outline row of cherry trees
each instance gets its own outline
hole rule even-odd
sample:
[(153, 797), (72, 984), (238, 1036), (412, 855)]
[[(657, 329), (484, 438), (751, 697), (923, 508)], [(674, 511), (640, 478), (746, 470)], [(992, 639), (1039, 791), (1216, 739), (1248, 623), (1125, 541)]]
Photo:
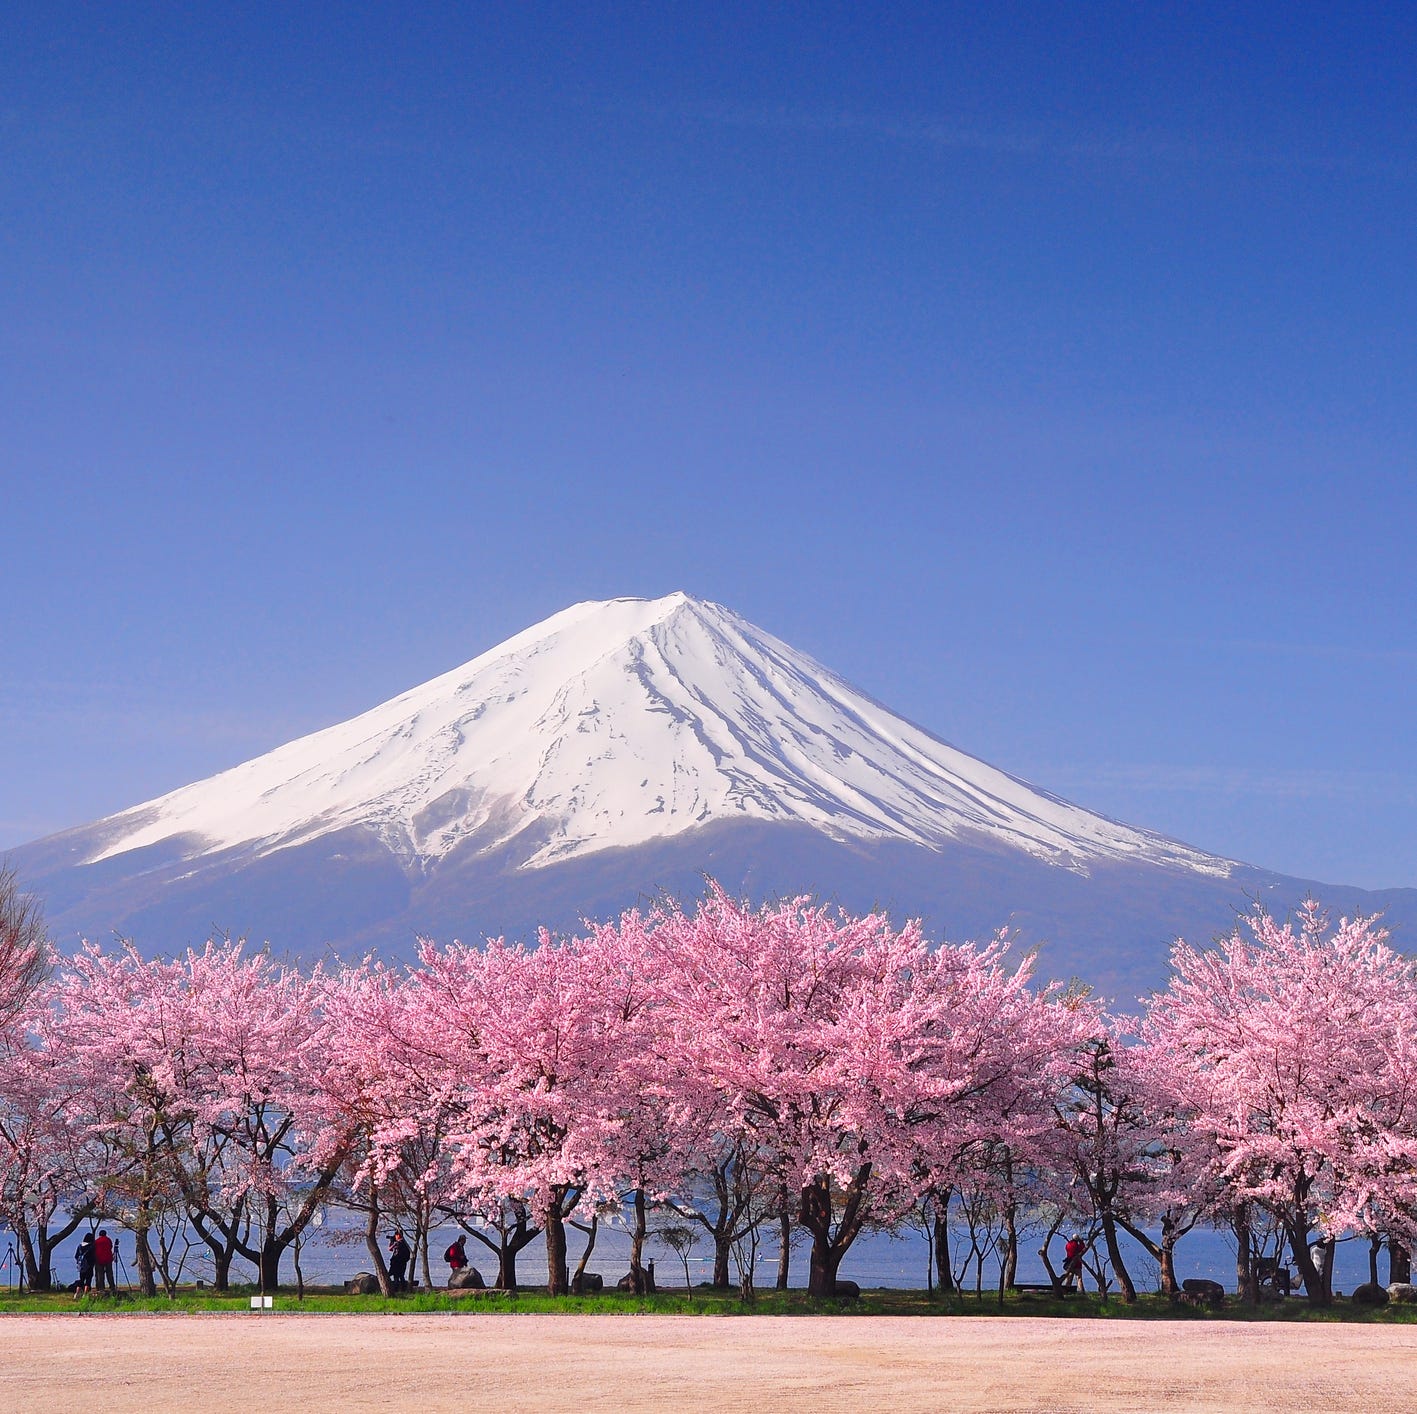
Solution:
[(711, 1240), (716, 1284), (765, 1225), (778, 1225), (784, 1264), (793, 1227), (810, 1238), (809, 1290), (830, 1295), (842, 1260), (861, 1231), (924, 1213), (934, 1225), (940, 1282), (950, 1284), (949, 1214), (984, 1214), (997, 1231), (1001, 1283), (1012, 1279), (1021, 1234), (1080, 1222), (1095, 1230), (1124, 1299), (1136, 1297), (1118, 1234), (1128, 1231), (1156, 1257), (1164, 1290), (1176, 1290), (1175, 1243), (1198, 1224), (1230, 1226), (1240, 1239), (1239, 1285), (1253, 1296), (1251, 1228), (1276, 1225), (1289, 1241), (1311, 1300), (1329, 1299), (1309, 1245), (1353, 1232), (1388, 1242), (1400, 1277), (1417, 1220), (1417, 978), (1370, 919), (1328, 926), (1316, 905), (1286, 925), (1259, 913), (1212, 949), (1174, 948), (1172, 980), (1137, 1019), (1113, 1017), (1081, 990), (1033, 986), (1029, 960), (1012, 962), (1004, 943), (928, 946), (919, 929), (792, 902), (753, 910), (713, 887), (694, 911), (669, 906), (531, 946), (426, 944), (412, 969), (365, 964), (307, 973), (223, 941), (175, 960), (146, 961), (133, 947), (85, 947), (37, 978), (32, 949), (0, 996), (0, 1220), (15, 1232), (31, 1285), (50, 1283), (58, 1249), (96, 1215), (130, 1228), (140, 1283), (173, 1280), (167, 1251), (178, 1224), (204, 1244), (220, 1287), (239, 1256), (270, 1290), (330, 1203), (359, 1214), (370, 1259), (387, 1289), (378, 1234), (391, 1219), (414, 1230), (428, 1277), (427, 1231), (457, 1221), (495, 1253), (499, 1285), (515, 1286), (517, 1253), (543, 1236), (552, 1293), (576, 1289), (567, 1254), (569, 1224), (594, 1235), (602, 1211), (629, 1214), (632, 1282), (641, 1288), (649, 1211), (669, 1213)]

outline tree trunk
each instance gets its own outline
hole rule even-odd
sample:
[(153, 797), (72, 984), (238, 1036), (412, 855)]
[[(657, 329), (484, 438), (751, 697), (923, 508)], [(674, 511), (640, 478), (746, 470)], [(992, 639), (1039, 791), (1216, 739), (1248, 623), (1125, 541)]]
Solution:
[(1110, 1209), (1104, 1208), (1100, 1215), (1109, 1259), (1120, 1286), (1123, 1299), (1126, 1304), (1136, 1304), (1138, 1294), (1122, 1257), (1118, 1241), (1116, 1220)]
[(264, 1240), (258, 1254), (257, 1267), (258, 1288), (263, 1293), (274, 1293), (280, 1289), (279, 1271), (281, 1255), (284, 1249), (275, 1237), (271, 1237)]
[(558, 1212), (548, 1214), (545, 1227), (548, 1271), (548, 1294), (558, 1296), (566, 1294), (569, 1284), (566, 1249), (566, 1236), (563, 1222)]
[(833, 1201), (829, 1176), (821, 1175), (802, 1188), (798, 1222), (811, 1234), (813, 1241), (809, 1270), (808, 1293), (817, 1300), (834, 1295), (839, 1263), (860, 1231), (865, 1219), (864, 1199), (873, 1166), (869, 1161), (859, 1166), (846, 1190), (842, 1214), (833, 1234)]
[(630, 1271), (632, 1290), (636, 1295), (644, 1295), (646, 1291), (646, 1281), (642, 1264), (643, 1246), (647, 1228), (645, 1194), (643, 1188), (635, 1188), (633, 1196), (634, 1224), (631, 1230)]
[(1258, 1285), (1252, 1255), (1252, 1241), (1248, 1210), (1243, 1204), (1236, 1208), (1232, 1216), (1232, 1228), (1236, 1242), (1236, 1264), (1237, 1290), (1242, 1300), (1251, 1305), (1257, 1305), (1259, 1300)]
[(1376, 1288), (1379, 1284), (1378, 1265), (1379, 1254), (1382, 1248), (1383, 1242), (1381, 1236), (1375, 1235), (1370, 1240), (1368, 1257), (1369, 1271), (1369, 1284)]
[(1119, 1219), (1119, 1225), (1158, 1263), (1160, 1275), (1160, 1293), (1174, 1299), (1179, 1294), (1180, 1288), (1175, 1276), (1174, 1257), (1175, 1247), (1184, 1231), (1170, 1215), (1162, 1215), (1162, 1234), (1159, 1242), (1133, 1223), (1124, 1219)]
[(545, 1226), (548, 1273), (548, 1294), (555, 1296), (566, 1295), (569, 1289), (565, 1219), (574, 1208), (576, 1199), (570, 1196), (575, 1190), (565, 1185), (555, 1185), (552, 1189)]
[(1169, 1298), (1175, 1298), (1181, 1290), (1175, 1274), (1174, 1256), (1177, 1237), (1174, 1231), (1168, 1231), (1163, 1227), (1163, 1237), (1160, 1249), (1160, 1292)]
[(1055, 1292), (1062, 1292), (1062, 1278), (1053, 1265), (1049, 1253), (1049, 1245), (1056, 1234), (1050, 1233), (1045, 1239), (1045, 1245), (1038, 1250), (1038, 1254), (1048, 1275), (1051, 1284)]
[(792, 1221), (790, 1212), (785, 1202), (779, 1217), (779, 1251), (776, 1281), (776, 1290), (788, 1290), (790, 1265)]
[(587, 1241), (570, 1284), (571, 1290), (578, 1295), (583, 1294), (585, 1273), (588, 1262), (595, 1246), (598, 1232), (598, 1212), (592, 1212), (591, 1223), (583, 1228), (587, 1235)]
[(1009, 1204), (1006, 1215), (1006, 1249), (1001, 1271), (1001, 1293), (1012, 1286), (1017, 1274), (1018, 1248), (1018, 1238), (1015, 1205)]
[(1389, 1283), (1410, 1283), (1412, 1274), (1411, 1265), (1411, 1255), (1408, 1249), (1390, 1238), (1387, 1243), (1389, 1263)]
[(41, 1285), (41, 1272), (30, 1234), (26, 1225), (22, 1224), (17, 1227), (16, 1231), (25, 1277), (25, 1283), (31, 1291), (47, 1290), (50, 1284), (48, 1270), (43, 1271), (43, 1281)]
[(1331, 1304), (1331, 1288), (1329, 1279), (1318, 1271), (1309, 1248), (1307, 1227), (1295, 1222), (1287, 1225), (1292, 1253), (1310, 1305), (1318, 1307), (1326, 1307)]
[(155, 1269), (149, 1241), (149, 1230), (146, 1225), (134, 1226), (135, 1250), (135, 1265), (138, 1273), (140, 1294), (150, 1298), (156, 1295)]
[(730, 1285), (730, 1267), (731, 1245), (727, 1230), (715, 1230), (713, 1234), (714, 1244), (714, 1261), (712, 1281), (715, 1290), (727, 1290)]
[[(509, 1204), (500, 1211), (493, 1226), (497, 1236), (497, 1242), (459, 1219), (459, 1226), (497, 1257), (497, 1275), (493, 1285), (496, 1290), (516, 1291), (518, 1287), (516, 1264), (518, 1254), (541, 1234), (542, 1228), (530, 1224), (524, 1204)], [(513, 1220), (508, 1220), (509, 1209)]]
[[(746, 1236), (739, 1241), (738, 1252), (739, 1275), (740, 1279), (739, 1288), (740, 1300), (751, 1305), (756, 1302), (755, 1280), (756, 1258), (759, 1236), (758, 1226), (752, 1225)], [(651, 1290), (652, 1288), (652, 1273), (651, 1269)], [(744, 1250), (745, 1244), (747, 1248), (746, 1254)]]
[(519, 1248), (515, 1245), (504, 1242), (499, 1258), (498, 1274), (495, 1286), (500, 1290), (514, 1292), (518, 1291), (517, 1259)]
[(815, 1299), (822, 1299), (834, 1295), (840, 1256), (827, 1236), (814, 1231), (809, 1268), (808, 1294)]
[(378, 1241), (378, 1232), (380, 1212), (376, 1196), (371, 1193), (364, 1232), (365, 1244), (382, 1295), (389, 1298), (392, 1294), (391, 1281), (386, 1263)]
[(948, 1194), (940, 1201), (933, 1217), (933, 1234), (936, 1287), (941, 1293), (954, 1293), (955, 1287), (951, 1264), (948, 1218)]
[(224, 1219), (212, 1218), (213, 1228), (209, 1229), (207, 1224), (208, 1214), (196, 1208), (189, 1208), (189, 1221), (199, 1237), (209, 1249), (213, 1265), (213, 1289), (218, 1292), (226, 1292), (229, 1288), (231, 1261), (236, 1252), (235, 1224), (239, 1219), (235, 1214), (229, 1226)]

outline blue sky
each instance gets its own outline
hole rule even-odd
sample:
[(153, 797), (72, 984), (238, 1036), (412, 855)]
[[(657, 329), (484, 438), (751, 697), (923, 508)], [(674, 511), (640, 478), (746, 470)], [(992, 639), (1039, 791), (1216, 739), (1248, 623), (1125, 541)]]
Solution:
[(0, 6), (0, 629), (0, 848), (115, 811), (373, 705), (576, 600), (683, 590), (730, 605), (959, 746), (1088, 806), (1248, 861), (1321, 880), (1417, 886), (1417, 535), (1417, 11), (1397, 6), (922, 5)]

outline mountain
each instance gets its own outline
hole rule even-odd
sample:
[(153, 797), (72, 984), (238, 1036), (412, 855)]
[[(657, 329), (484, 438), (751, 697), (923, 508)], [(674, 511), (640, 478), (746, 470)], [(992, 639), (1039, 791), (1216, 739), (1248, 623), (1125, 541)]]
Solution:
[(325, 947), (407, 953), (416, 935), (529, 934), (539, 922), (562, 929), (667, 891), (691, 900), (709, 872), (730, 888), (763, 897), (810, 892), (859, 909), (879, 903), (961, 938), (1011, 922), (1029, 943), (1045, 941), (1044, 971), (1079, 974), (1127, 994), (1158, 979), (1170, 937), (1218, 932), (1254, 896), (1287, 908), (1309, 889), (1345, 908), (1388, 906), (1417, 919), (1417, 890), (1384, 897), (1306, 886), (1096, 815), (963, 753), (877, 703), (815, 661), (720, 606), (679, 595), (575, 605), (456, 669), (353, 718), (145, 804), (15, 850), (11, 863), (44, 899), (55, 936), (122, 934), (166, 951), (224, 928), (306, 956)]

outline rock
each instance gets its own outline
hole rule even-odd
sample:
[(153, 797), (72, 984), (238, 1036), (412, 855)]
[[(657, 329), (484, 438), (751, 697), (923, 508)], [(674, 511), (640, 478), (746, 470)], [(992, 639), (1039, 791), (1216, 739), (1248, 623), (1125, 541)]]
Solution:
[(1390, 1299), (1388, 1290), (1380, 1285), (1372, 1283), (1364, 1283), (1356, 1288), (1349, 1299), (1355, 1304), (1364, 1306), (1379, 1307), (1386, 1306)]
[(1394, 1282), (1387, 1287), (1387, 1293), (1391, 1302), (1399, 1304), (1417, 1304), (1417, 1285), (1405, 1282)]
[(449, 1278), (448, 1289), (486, 1289), (486, 1283), (480, 1272), (473, 1266), (469, 1265), (452, 1273)]
[(860, 1295), (860, 1288), (857, 1282), (850, 1280), (838, 1280), (834, 1283), (833, 1292), (834, 1297), (842, 1299), (858, 1299)]
[(377, 1277), (373, 1274), (368, 1272), (360, 1272), (344, 1284), (346, 1294), (367, 1295), (378, 1294), (380, 1289)]
[(584, 1272), (573, 1277), (571, 1287), (573, 1294), (591, 1294), (603, 1292), (604, 1287), (604, 1279), (601, 1274), (592, 1272)]
[(1223, 1286), (1216, 1281), (1200, 1278), (1191, 1278), (1183, 1281), (1182, 1286), (1184, 1293), (1211, 1307), (1217, 1307), (1223, 1304), (1225, 1295)]

